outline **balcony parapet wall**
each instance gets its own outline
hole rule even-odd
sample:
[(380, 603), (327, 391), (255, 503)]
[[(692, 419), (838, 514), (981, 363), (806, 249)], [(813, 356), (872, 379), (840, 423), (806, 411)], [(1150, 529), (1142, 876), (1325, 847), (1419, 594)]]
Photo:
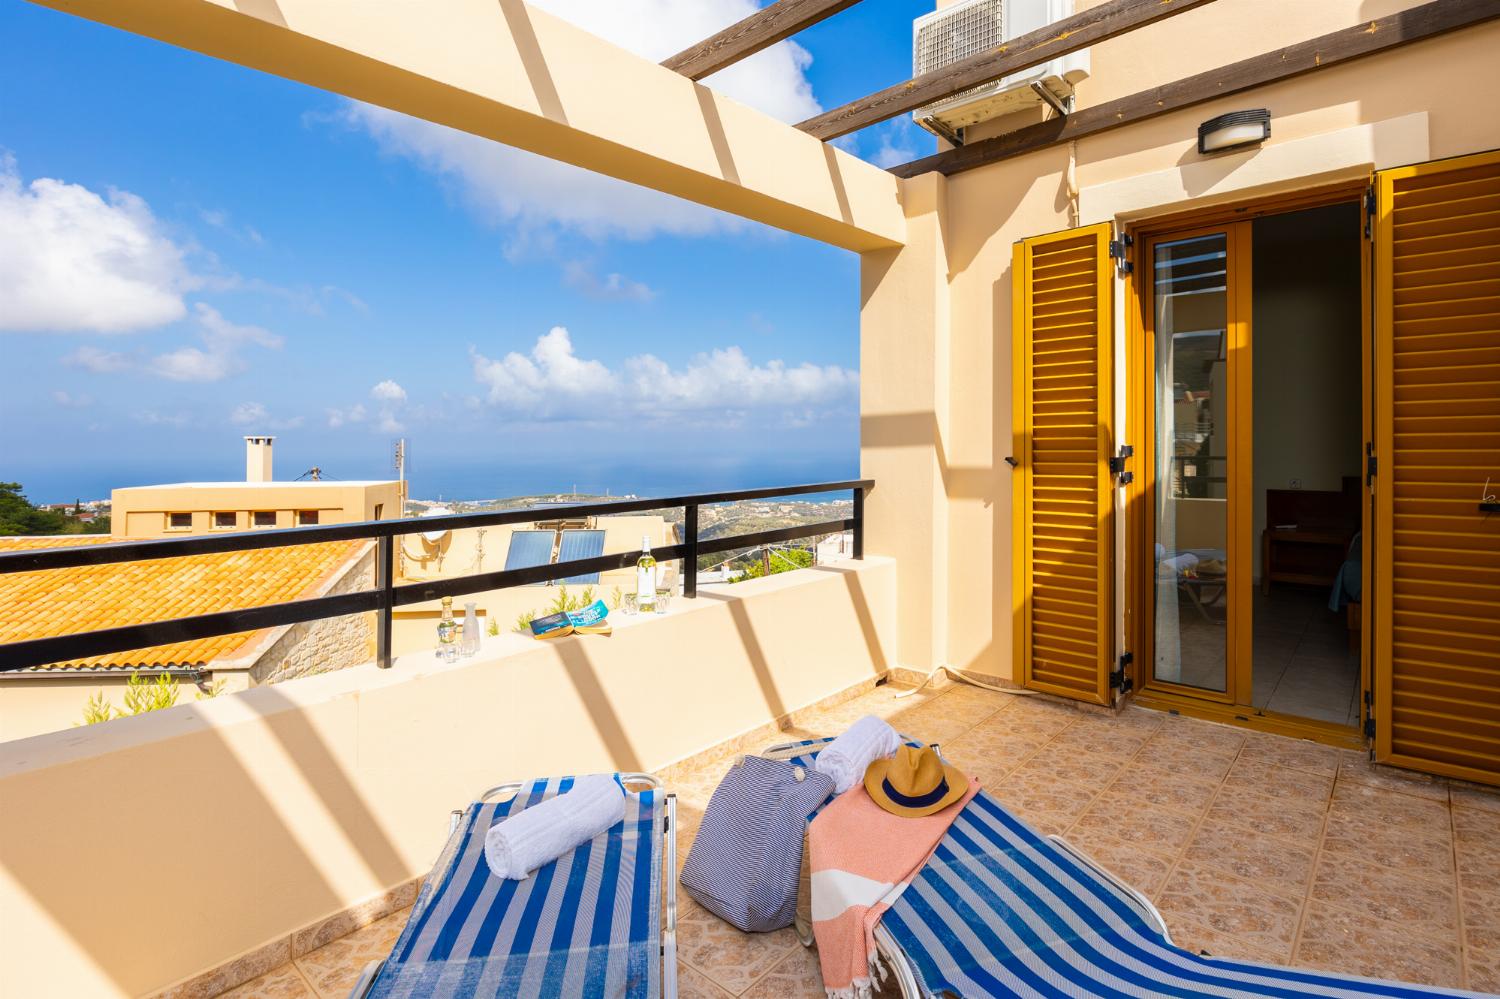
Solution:
[(661, 617), (619, 617), (611, 637), (578, 636), (542, 643), (517, 635), (488, 636), (478, 658), (444, 665), (425, 652), (401, 657), (389, 671), (367, 664), (113, 722), (0, 744), (0, 908), (10, 929), (0, 946), (7, 988), (19, 995), (140, 995), (189, 980), (426, 873), (444, 840), (448, 813), (496, 782), (535, 775), (661, 768), (783, 719), (791, 712), (881, 675), (895, 663), (896, 563), (869, 557), (702, 592)]

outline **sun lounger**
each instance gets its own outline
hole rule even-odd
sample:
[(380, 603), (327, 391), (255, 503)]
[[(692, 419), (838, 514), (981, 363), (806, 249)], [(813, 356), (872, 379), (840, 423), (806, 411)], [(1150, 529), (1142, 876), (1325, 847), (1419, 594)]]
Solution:
[(350, 999), (409, 999), (491, 997), (626, 997), (630, 999), (673, 999), (677, 996), (675, 935), (676, 893), (661, 887), (675, 882), (675, 799), (649, 774), (621, 774), (627, 793), (624, 821), (520, 881), (495, 878), (484, 860), (484, 836), (490, 827), (510, 815), (569, 789), (574, 778), (553, 778), (505, 784), (489, 790), (465, 810), (455, 812), (450, 837), (422, 889), (390, 957), (368, 966)]
[[(1008, 811), (997, 797), (982, 791), (957, 818), (930, 861), (884, 915), (875, 938), (905, 996), (916, 999), (949, 993), (969, 999), (988, 997), (1263, 997), (1322, 996), (1349, 999), (1473, 995), (1463, 992), (1193, 954), (1174, 944), (1159, 913), (1151, 903), (1058, 836), (1044, 837)], [(825, 739), (775, 747), (764, 754), (811, 763)]]

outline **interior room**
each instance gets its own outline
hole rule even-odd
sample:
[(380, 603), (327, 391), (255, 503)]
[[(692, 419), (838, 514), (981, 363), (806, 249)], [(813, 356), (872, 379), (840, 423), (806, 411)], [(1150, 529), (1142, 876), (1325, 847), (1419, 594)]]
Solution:
[(1357, 724), (1360, 653), (1358, 628), (1362, 373), (1361, 344), (1361, 213), (1358, 203), (1349, 202), (1259, 218), (1253, 222), (1252, 306), (1254, 383), (1253, 422), (1254, 569), (1252, 705), (1267, 710), (1334, 723)]

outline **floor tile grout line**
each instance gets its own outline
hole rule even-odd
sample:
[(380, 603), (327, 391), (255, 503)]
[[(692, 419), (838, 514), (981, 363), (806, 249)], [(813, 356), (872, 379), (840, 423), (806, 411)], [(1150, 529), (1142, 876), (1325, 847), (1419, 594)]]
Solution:
[(1297, 953), (1300, 947), (1311, 907), (1312, 895), (1325, 848), (1329, 821), (1331, 817), (1334, 795), (1337, 789), (1337, 768), (1334, 780), (1330, 783), (1329, 794), (1324, 802), (1322, 819), (1314, 853), (1313, 864), (1308, 883), (1305, 887), (1304, 903), (1294, 933), (1291, 961), (1295, 962)]
[(1156, 894), (1160, 898), (1180, 868), (1192, 843), (1226, 782), (1246, 743), (1242, 743), (1231, 762), (1230, 766), (1221, 777), (1218, 786), (1187, 836), (1176, 852), (1176, 856), (1162, 882), (1162, 886)]
[(740, 993), (733, 993), (721, 984), (720, 988), (732, 995), (737, 997), (746, 995), (773, 974), (782, 965), (791, 960), (803, 951), (811, 951), (816, 952), (816, 946), (810, 947), (803, 945), (799, 939), (795, 941), (793, 947), (777, 958), (765, 972), (755, 978)]
[(1458, 935), (1460, 987), (1467, 987), (1469, 978), (1468, 969), (1469, 965), (1462, 874), (1459, 862), (1459, 838), (1455, 813), (1450, 792), (1448, 799), (1448, 815), (1452, 848), (1453, 889), (1456, 914), (1456, 926)]
[(291, 966), (295, 975), (302, 981), (308, 992), (316, 999), (324, 999), (322, 992), (314, 985), (311, 979), (304, 971), (301, 967), (296, 958), (288, 962)]

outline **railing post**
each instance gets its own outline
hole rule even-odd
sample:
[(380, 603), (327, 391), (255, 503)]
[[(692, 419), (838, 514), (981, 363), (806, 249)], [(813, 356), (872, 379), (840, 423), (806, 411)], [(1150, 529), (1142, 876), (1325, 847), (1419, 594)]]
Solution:
[(383, 670), (392, 667), (392, 644), (395, 537), (386, 534), (378, 539), (376, 557), (376, 587), (380, 594), (380, 604), (377, 612), (376, 631), (376, 665)]
[(864, 488), (858, 486), (853, 489), (853, 548), (852, 557), (857, 560), (863, 559), (864, 551)]
[(684, 544), (685, 550), (683, 558), (684, 597), (691, 599), (697, 596), (698, 526), (698, 505), (690, 504), (685, 507), (684, 532)]

